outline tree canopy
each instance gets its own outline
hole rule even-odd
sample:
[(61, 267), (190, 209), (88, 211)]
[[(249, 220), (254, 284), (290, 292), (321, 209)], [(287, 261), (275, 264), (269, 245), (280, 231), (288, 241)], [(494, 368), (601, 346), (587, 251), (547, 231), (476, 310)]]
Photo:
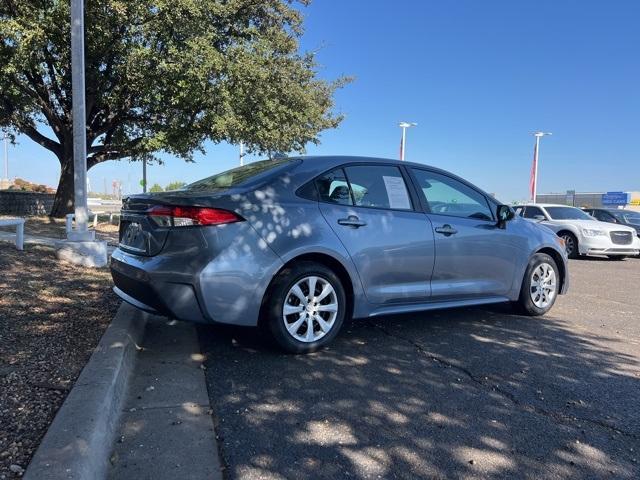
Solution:
[[(303, 151), (308, 142), (318, 143), (321, 130), (337, 127), (342, 117), (333, 112), (333, 93), (348, 80), (343, 77), (330, 82), (319, 78), (313, 54), (299, 52), (299, 38), (302, 33), (302, 15), (289, 0), (90, 0), (85, 5), (85, 27), (87, 162), (89, 168), (105, 161), (126, 158), (152, 160), (158, 152), (165, 152), (190, 161), (195, 151), (203, 151), (204, 141), (244, 143), (250, 152)], [(0, 127), (26, 135), (55, 154), (61, 163), (61, 177), (53, 213), (60, 215), (71, 209), (73, 184), (70, 34), (70, 0), (1, 0), (0, 5)]]

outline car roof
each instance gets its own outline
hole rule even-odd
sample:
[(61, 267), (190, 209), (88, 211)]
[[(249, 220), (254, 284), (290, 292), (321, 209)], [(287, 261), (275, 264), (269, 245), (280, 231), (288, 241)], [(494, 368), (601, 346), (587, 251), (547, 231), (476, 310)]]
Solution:
[(613, 208), (601, 207), (585, 207), (582, 209), (599, 210), (610, 212), (630, 212), (634, 210), (622, 209)]
[(338, 155), (325, 155), (321, 156), (304, 156), (288, 157), (292, 159), (299, 159), (308, 162), (324, 163), (328, 165), (350, 163), (350, 162), (359, 163), (394, 163), (400, 165), (406, 165), (431, 169), (448, 173), (450, 173), (437, 167), (421, 163), (405, 161), (396, 159), (377, 157), (360, 156)]

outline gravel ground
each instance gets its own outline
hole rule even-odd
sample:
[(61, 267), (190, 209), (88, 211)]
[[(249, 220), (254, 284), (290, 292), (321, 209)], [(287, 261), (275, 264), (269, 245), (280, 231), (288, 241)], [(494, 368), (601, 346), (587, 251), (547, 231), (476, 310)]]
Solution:
[(111, 278), (107, 269), (85, 269), (59, 262), (50, 248), (26, 245), (24, 252), (17, 251), (9, 244), (0, 244), (0, 381), (0, 479), (18, 477), (29, 462), (41, 439), (117, 309), (119, 302), (111, 290)]
[(640, 258), (618, 262), (600, 259), (570, 261), (571, 289), (544, 318), (516, 316), (507, 306), (497, 306), (422, 313), (350, 322), (328, 349), (311, 355), (293, 356), (276, 351), (256, 330), (200, 326), (201, 344), (207, 358), (205, 370), (227, 479), (396, 479), (441, 478), (488, 479), (640, 479), (640, 297)]
[[(66, 238), (65, 220), (53, 218), (45, 216), (38, 216), (34, 217), (26, 217), (25, 228), (25, 235), (42, 236), (59, 239)], [(113, 245), (117, 245), (118, 241), (118, 225), (113, 225), (106, 222), (99, 222), (95, 230), (97, 239), (104, 240)], [(15, 227), (0, 227), (0, 231), (5, 231), (15, 233)], [(0, 219), (5, 218), (16, 218), (14, 217), (0, 215)], [(89, 225), (92, 229), (92, 224)]]

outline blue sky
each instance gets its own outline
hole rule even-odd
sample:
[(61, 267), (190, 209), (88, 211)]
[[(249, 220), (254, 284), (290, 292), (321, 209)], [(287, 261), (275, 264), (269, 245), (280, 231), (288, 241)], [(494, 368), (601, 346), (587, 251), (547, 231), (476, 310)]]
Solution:
[[(317, 52), (323, 78), (351, 75), (356, 80), (336, 94), (336, 109), (347, 117), (338, 129), (323, 133), (321, 146), (309, 146), (307, 154), (350, 154), (397, 158), (400, 136), (398, 120), (418, 122), (418, 126), (408, 132), (406, 159), (441, 167), (461, 175), (507, 202), (526, 198), (533, 150), (533, 131), (540, 129), (554, 133), (541, 143), (539, 192), (640, 190), (640, 3), (635, 0), (599, 1), (539, 0), (534, 2), (484, 0), (447, 1), (317, 0), (304, 10), (306, 31), (300, 47)], [(167, 156), (164, 166), (149, 166), (149, 183), (165, 184), (173, 180), (192, 181), (237, 165), (236, 146), (207, 144), (207, 153), (191, 165)], [(55, 186), (59, 172), (57, 159), (25, 137), (18, 146), (10, 148), (10, 174)], [(89, 172), (92, 189), (101, 191), (115, 179), (123, 180), (125, 190), (140, 191), (141, 166), (124, 161), (99, 165)]]

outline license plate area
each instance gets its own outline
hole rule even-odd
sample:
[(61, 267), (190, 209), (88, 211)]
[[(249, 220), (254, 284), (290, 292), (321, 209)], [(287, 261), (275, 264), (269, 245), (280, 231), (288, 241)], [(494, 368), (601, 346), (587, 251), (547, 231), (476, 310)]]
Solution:
[(149, 233), (144, 231), (142, 225), (135, 221), (123, 221), (120, 227), (120, 246), (128, 250), (134, 251), (135, 253), (149, 254)]

